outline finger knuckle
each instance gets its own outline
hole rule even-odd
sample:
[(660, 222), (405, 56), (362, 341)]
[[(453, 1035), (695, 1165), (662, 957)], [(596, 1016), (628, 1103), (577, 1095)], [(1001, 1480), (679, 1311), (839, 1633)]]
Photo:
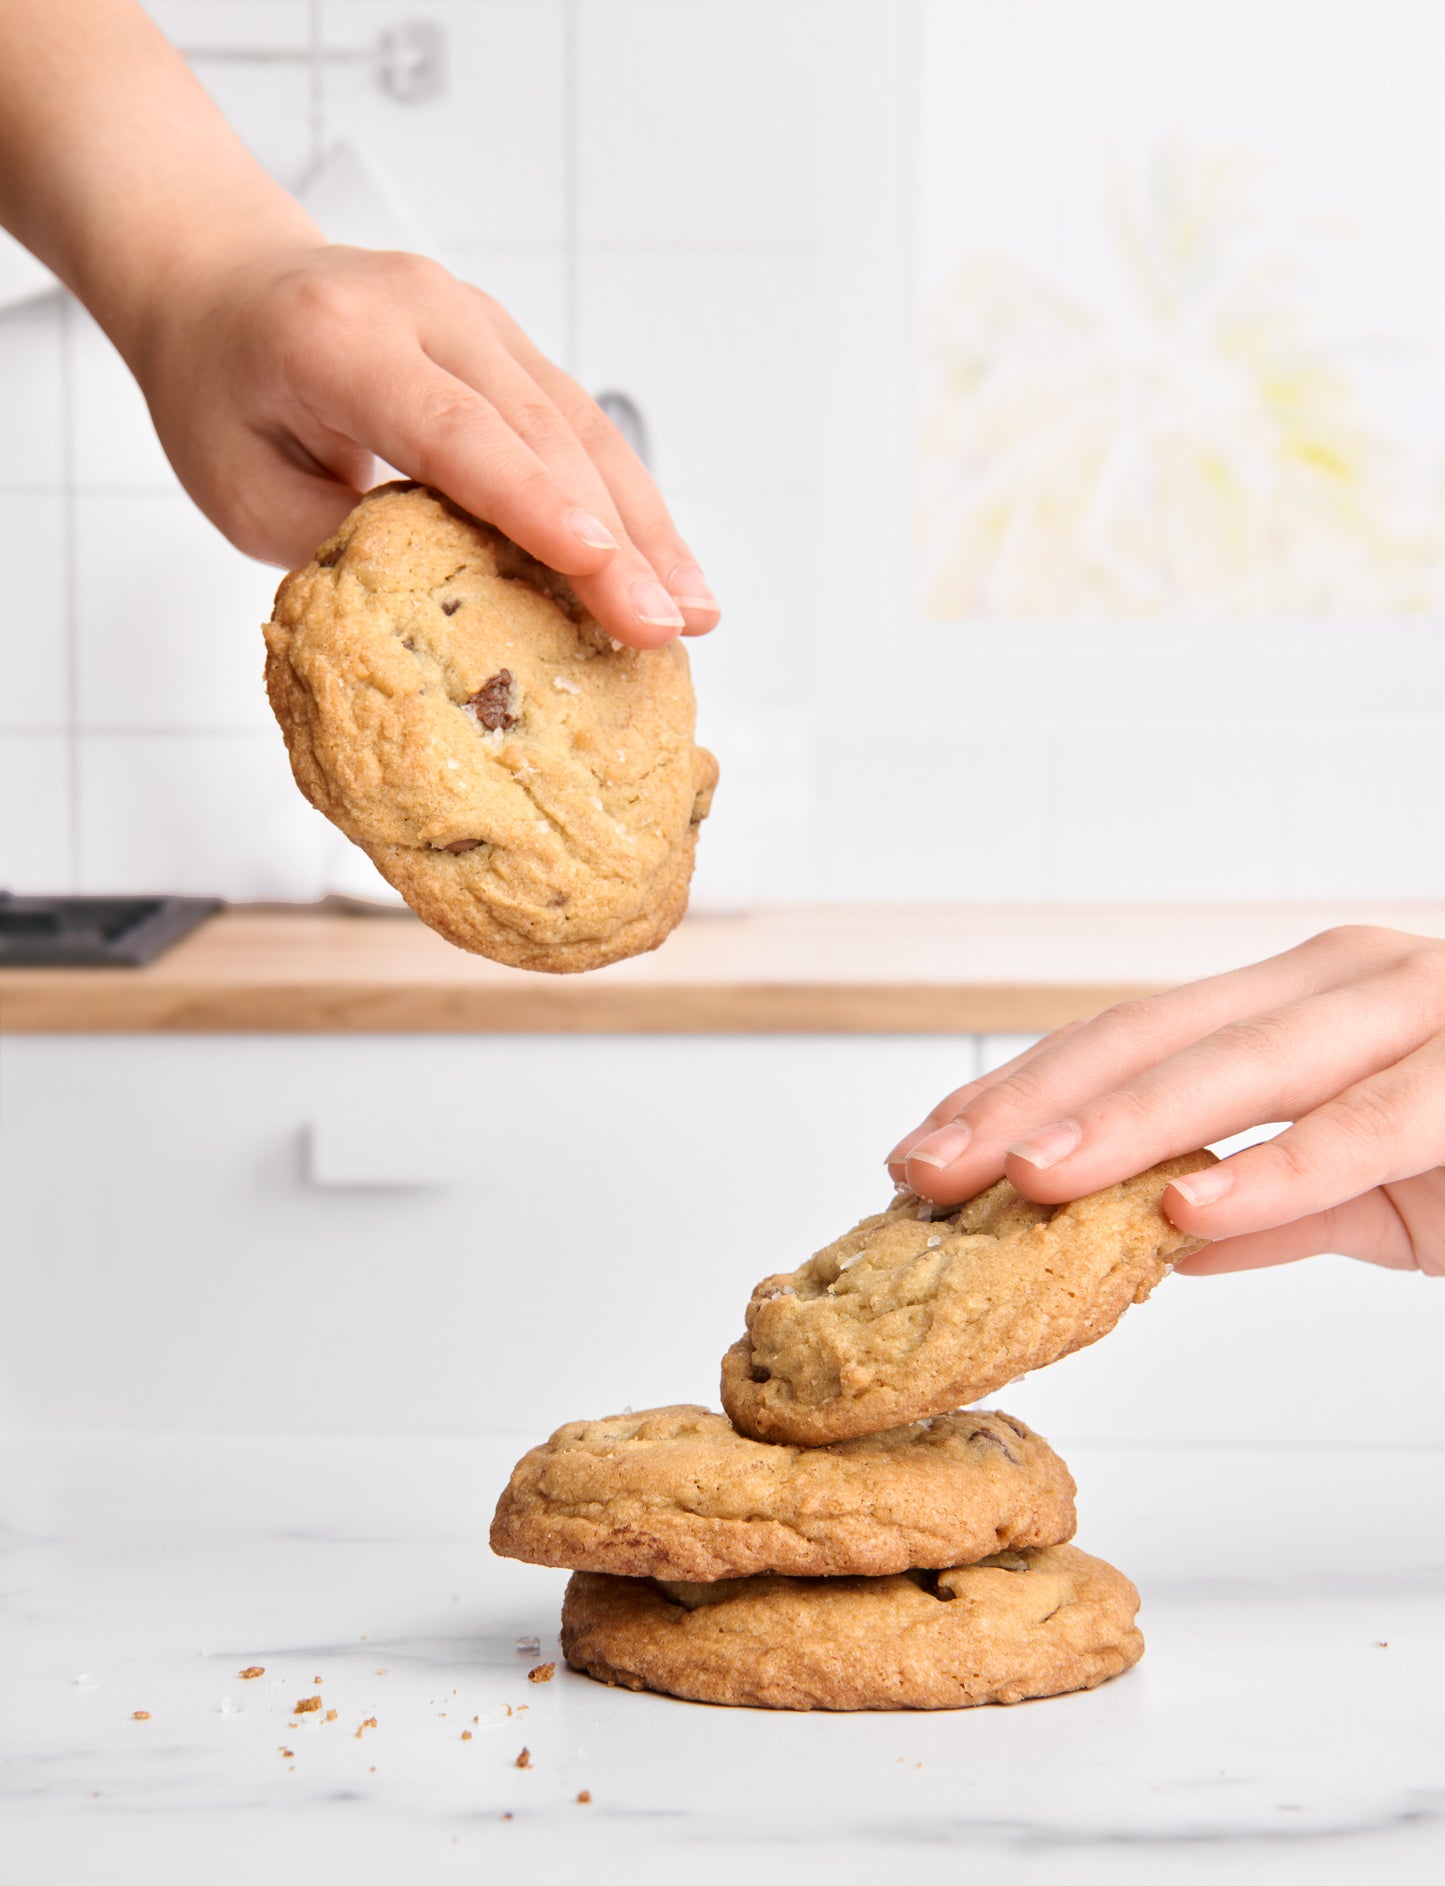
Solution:
[(445, 285), (449, 285), (453, 279), (445, 268), (431, 258), (408, 251), (381, 251), (375, 259), (393, 286), (404, 294), (432, 294)]
[(1270, 1012), (1237, 1019), (1218, 1030), (1215, 1037), (1215, 1044), (1222, 1058), (1231, 1065), (1242, 1060), (1268, 1066), (1277, 1065), (1291, 1049), (1292, 1037), (1290, 1024), (1285, 1017)]
[(563, 444), (569, 436), (565, 422), (554, 406), (543, 397), (523, 399), (507, 410), (507, 418), (517, 432), (532, 445), (547, 448)]
[(1403, 939), (1400, 933), (1383, 926), (1364, 924), (1340, 924), (1319, 933), (1302, 946), (1306, 950), (1349, 959), (1372, 958), (1396, 953)]
[(1330, 1110), (1332, 1123), (1336, 1132), (1350, 1145), (1373, 1147), (1394, 1139), (1402, 1125), (1399, 1109), (1393, 1096), (1375, 1086), (1366, 1085), (1348, 1091), (1337, 1098)]

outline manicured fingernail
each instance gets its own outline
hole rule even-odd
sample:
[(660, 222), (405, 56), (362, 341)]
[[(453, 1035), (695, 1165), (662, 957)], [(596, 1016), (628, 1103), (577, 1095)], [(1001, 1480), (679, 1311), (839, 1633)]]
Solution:
[(1235, 1176), (1231, 1167), (1227, 1162), (1172, 1180), (1172, 1189), (1177, 1191), (1190, 1206), (1198, 1208), (1213, 1204), (1233, 1187)]
[(662, 626), (682, 629), (686, 624), (674, 600), (662, 584), (651, 578), (640, 578), (633, 582), (629, 593), (634, 612), (640, 621), (651, 626)]
[(957, 1160), (969, 1146), (972, 1138), (971, 1130), (961, 1122), (954, 1122), (938, 1130), (911, 1148), (905, 1156), (908, 1163), (916, 1162), (937, 1169), (946, 1168)]
[(1050, 1168), (1077, 1150), (1083, 1136), (1080, 1127), (1070, 1119), (1046, 1127), (1008, 1149), (1009, 1155), (1020, 1158), (1041, 1171)]
[(681, 607), (702, 610), (717, 610), (719, 605), (699, 567), (695, 563), (687, 562), (675, 567), (670, 574), (667, 586), (674, 601)]
[(618, 549), (617, 539), (603, 522), (581, 508), (575, 508), (568, 513), (567, 523), (574, 536), (587, 547), (598, 549)]

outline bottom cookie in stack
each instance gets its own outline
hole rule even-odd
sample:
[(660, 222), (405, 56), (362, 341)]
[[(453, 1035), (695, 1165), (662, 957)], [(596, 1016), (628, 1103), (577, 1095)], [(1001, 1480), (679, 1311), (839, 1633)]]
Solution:
[(564, 1602), (561, 1646), (569, 1664), (605, 1682), (717, 1703), (793, 1709), (956, 1708), (1091, 1688), (1138, 1661), (1144, 1642), (1134, 1623), (1138, 1594), (1122, 1573), (1067, 1544), (1074, 1531), (1074, 1484), (1059, 1456), (1024, 1424), (998, 1412), (964, 1411), (840, 1443), (808, 1448), (751, 1441), (706, 1408), (680, 1406), (567, 1425), (519, 1462), (497, 1508), (491, 1543), (503, 1555), (575, 1569)]

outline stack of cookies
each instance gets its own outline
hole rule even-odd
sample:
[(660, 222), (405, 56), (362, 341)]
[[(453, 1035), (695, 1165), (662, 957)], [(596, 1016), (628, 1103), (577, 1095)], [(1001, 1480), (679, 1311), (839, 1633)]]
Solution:
[(1005, 1181), (948, 1211), (906, 1193), (793, 1272), (764, 1279), (748, 1304), (746, 1334), (723, 1358), (723, 1415), (690, 1405), (567, 1424), (519, 1462), (496, 1510), (491, 1544), (501, 1555), (574, 1570), (564, 1601), (561, 1642), (568, 1663), (602, 1681), (709, 1702), (792, 1709), (953, 1708), (1089, 1689), (1128, 1668), (1143, 1654), (1136, 1589), (1120, 1571), (1072, 1546), (1075, 1485), (1062, 1459), (1020, 1420), (966, 1405), (1102, 1336), (1199, 1243), (1164, 1218), (1160, 1200), (1169, 1181), (1213, 1161), (1200, 1151), (1064, 1207), (1033, 1205)]

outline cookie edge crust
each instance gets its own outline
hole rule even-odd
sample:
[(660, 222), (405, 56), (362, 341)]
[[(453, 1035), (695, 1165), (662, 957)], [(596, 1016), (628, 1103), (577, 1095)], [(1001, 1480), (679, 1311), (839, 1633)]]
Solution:
[[(957, 1510), (950, 1524), (878, 1520), (852, 1513), (816, 1519), (817, 1532), (809, 1535), (780, 1513), (742, 1519), (714, 1518), (680, 1509), (664, 1510), (618, 1524), (567, 1511), (548, 1511), (543, 1497), (528, 1505), (524, 1493), (552, 1456), (555, 1435), (519, 1459), (498, 1501), (489, 1534), (492, 1552), (524, 1562), (623, 1577), (656, 1577), (699, 1582), (773, 1572), (796, 1577), (893, 1575), (913, 1568), (940, 1569), (972, 1563), (999, 1550), (1038, 1548), (1068, 1543), (1076, 1529), (1075, 1483), (1067, 1465), (1042, 1435), (1018, 1422), (1030, 1456), (1015, 1463), (1022, 1483), (991, 1509), (975, 1491), (974, 1510)], [(936, 1486), (940, 1504), (946, 1504), (950, 1480), (964, 1478), (962, 1463), (945, 1463), (935, 1470), (900, 1457), (909, 1478), (920, 1483), (920, 1495)], [(998, 1410), (979, 1411), (1013, 1422)]]
[[(1132, 1668), (1144, 1654), (1145, 1640), (1136, 1620), (1140, 1594), (1118, 1569), (1071, 1546), (1054, 1549), (1077, 1554), (1104, 1587), (1093, 1600), (1102, 1626), (1114, 1604), (1121, 1609), (1117, 1627), (1107, 1633), (1114, 1641), (1084, 1648), (1035, 1644), (1007, 1670), (949, 1672), (946, 1653), (935, 1657), (935, 1672), (904, 1671), (880, 1658), (869, 1670), (860, 1670), (857, 1658), (836, 1657), (830, 1671), (782, 1637), (765, 1645), (754, 1641), (714, 1646), (711, 1654), (668, 1639), (677, 1610), (650, 1580), (629, 1580), (588, 1572), (573, 1573), (564, 1595), (560, 1642), (569, 1667), (604, 1684), (722, 1706), (811, 1711), (947, 1710), (1018, 1702), (1093, 1689)], [(879, 1648), (897, 1642), (896, 1635), (880, 1630)]]

